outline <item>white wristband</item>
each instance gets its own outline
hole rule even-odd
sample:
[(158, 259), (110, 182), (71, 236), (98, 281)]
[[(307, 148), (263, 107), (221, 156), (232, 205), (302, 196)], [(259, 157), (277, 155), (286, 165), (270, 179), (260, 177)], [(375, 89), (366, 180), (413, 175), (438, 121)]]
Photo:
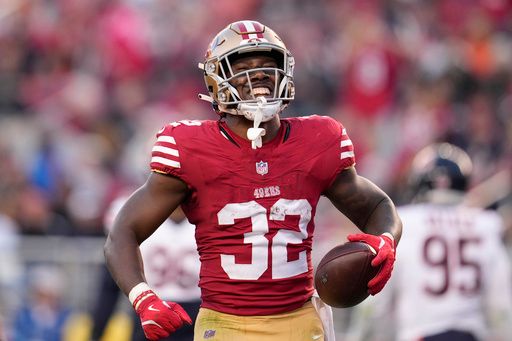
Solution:
[(392, 234), (390, 232), (386, 232), (381, 234), (384, 235), (388, 237), (394, 242), (394, 238)]
[(140, 283), (134, 286), (130, 291), (128, 297), (131, 304), (133, 305), (135, 299), (142, 293), (151, 289), (148, 284), (144, 282), (140, 282)]

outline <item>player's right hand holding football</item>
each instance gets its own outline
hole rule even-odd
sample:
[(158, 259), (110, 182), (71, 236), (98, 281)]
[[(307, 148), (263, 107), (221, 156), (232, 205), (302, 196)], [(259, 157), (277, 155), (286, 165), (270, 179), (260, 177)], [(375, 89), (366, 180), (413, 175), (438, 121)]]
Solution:
[[(179, 328), (185, 323), (192, 324), (192, 320), (182, 307), (178, 304), (170, 301), (167, 302), (162, 300), (148, 287), (149, 290), (145, 290), (136, 295), (133, 300), (132, 304), (140, 319), (146, 338), (153, 341), (167, 337)], [(130, 296), (135, 296), (132, 289)]]
[(395, 251), (395, 242), (393, 236), (389, 233), (384, 233), (380, 236), (362, 233), (360, 234), (352, 234), (347, 236), (347, 239), (351, 242), (363, 242), (369, 245), (376, 250), (376, 255), (370, 264), (374, 267), (380, 266), (380, 269), (376, 276), (368, 282), (368, 290), (371, 295), (375, 295), (381, 291), (390, 278), (394, 266), (396, 249)]

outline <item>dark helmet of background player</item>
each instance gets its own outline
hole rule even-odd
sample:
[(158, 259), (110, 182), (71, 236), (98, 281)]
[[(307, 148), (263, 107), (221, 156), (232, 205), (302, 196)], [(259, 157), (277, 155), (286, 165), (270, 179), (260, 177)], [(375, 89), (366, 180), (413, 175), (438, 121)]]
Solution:
[(420, 150), (415, 156), (412, 162), (409, 179), (409, 184), (412, 196), (417, 197), (429, 191), (437, 190), (465, 192), (468, 188), (472, 169), (472, 162), (467, 153), (457, 146), (447, 143), (437, 143), (428, 146)]

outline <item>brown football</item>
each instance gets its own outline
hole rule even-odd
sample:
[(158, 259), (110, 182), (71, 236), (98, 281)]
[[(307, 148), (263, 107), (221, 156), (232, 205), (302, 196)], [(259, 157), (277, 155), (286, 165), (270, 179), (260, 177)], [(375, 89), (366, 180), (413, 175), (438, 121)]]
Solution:
[(371, 266), (371, 262), (376, 252), (367, 244), (360, 242), (347, 242), (332, 249), (323, 257), (317, 267), (315, 275), (315, 287), (321, 299), (327, 304), (333, 307), (340, 308), (345, 308), (355, 306), (367, 298), (369, 294), (367, 287), (368, 281), (376, 275), (379, 269)]

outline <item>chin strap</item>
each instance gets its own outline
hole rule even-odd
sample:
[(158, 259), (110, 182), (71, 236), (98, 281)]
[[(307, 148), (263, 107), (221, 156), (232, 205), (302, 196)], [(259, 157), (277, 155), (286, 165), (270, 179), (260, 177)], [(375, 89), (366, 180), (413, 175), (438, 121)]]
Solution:
[(267, 102), (266, 98), (262, 96), (257, 98), (257, 106), (256, 110), (254, 114), (253, 123), (254, 121), (253, 128), (248, 128), (247, 135), (248, 139), (251, 140), (252, 145), (252, 149), (261, 148), (262, 144), (262, 138), (266, 133), (265, 129), (258, 127), (262, 121), (264, 113), (263, 114), (263, 109)]
[(207, 95), (202, 94), (198, 94), (198, 98), (201, 100), (211, 103), (215, 102), (214, 101), (212, 97)]

